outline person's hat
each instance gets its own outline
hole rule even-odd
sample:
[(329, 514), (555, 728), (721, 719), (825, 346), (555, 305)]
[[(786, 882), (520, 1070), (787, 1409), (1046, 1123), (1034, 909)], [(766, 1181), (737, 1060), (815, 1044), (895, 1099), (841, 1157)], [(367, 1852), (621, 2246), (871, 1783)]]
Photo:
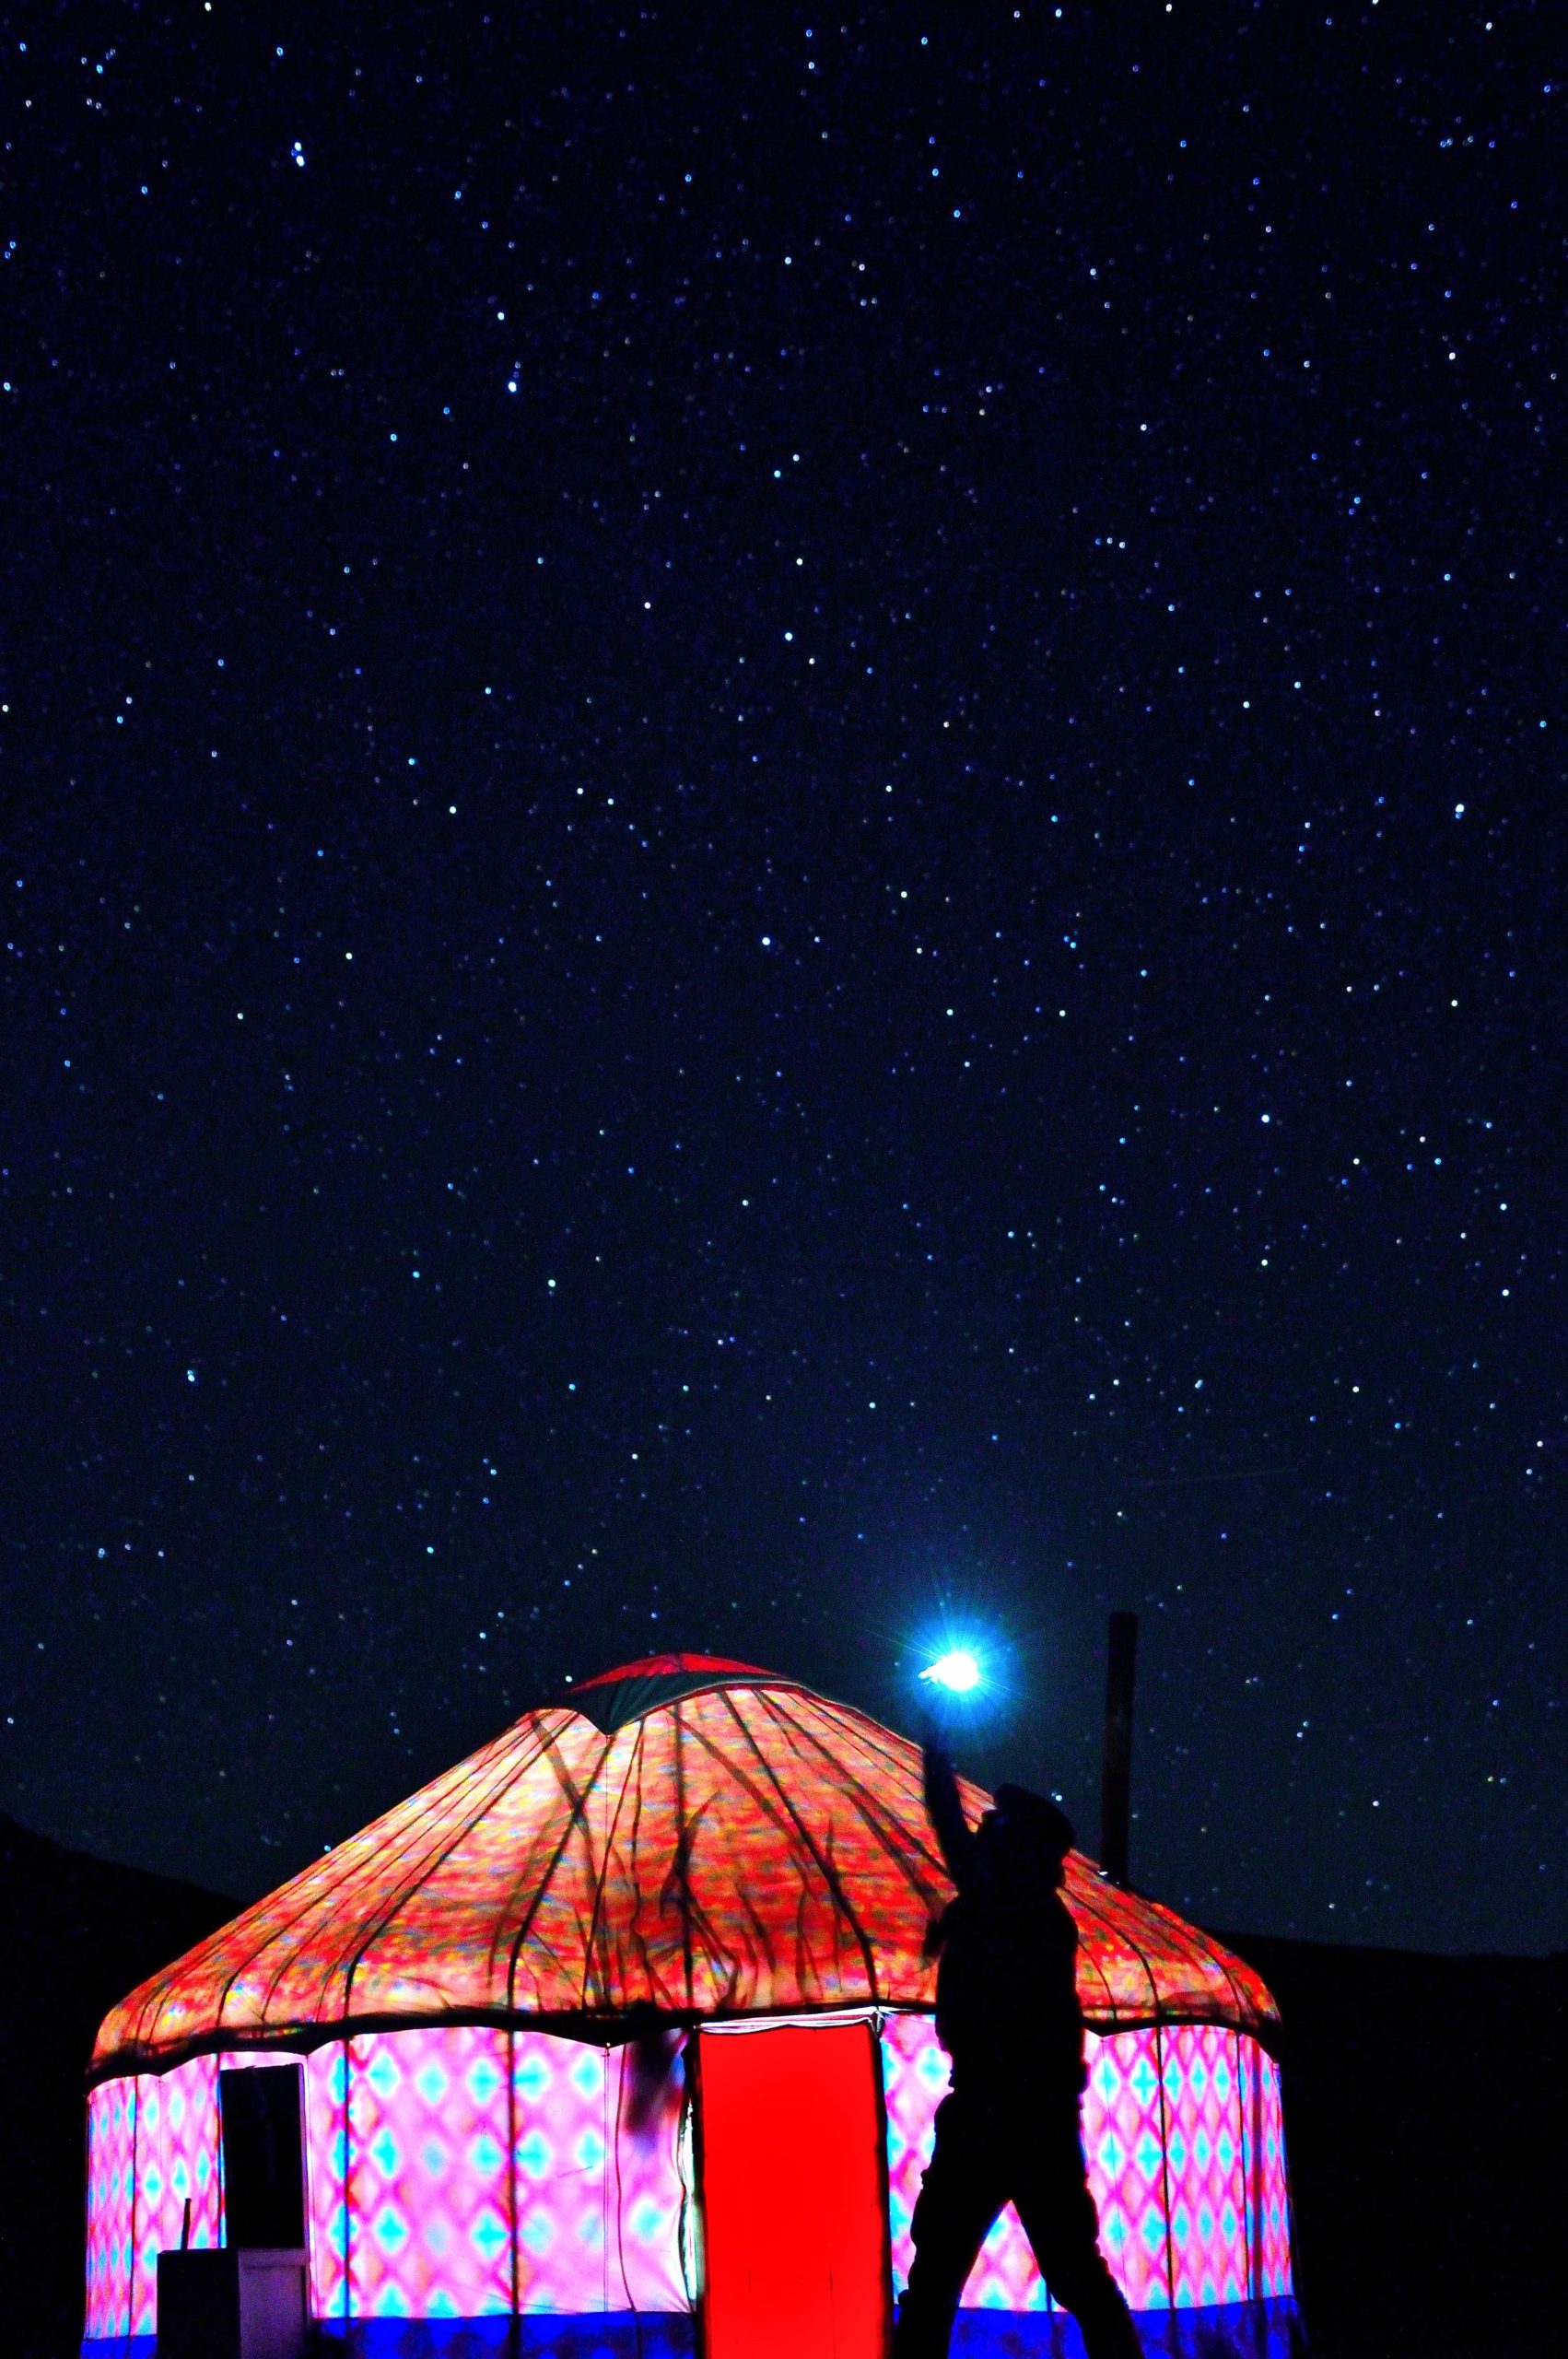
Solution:
[(994, 1800), (996, 1809), (1005, 1823), (1038, 1844), (1041, 1849), (1059, 1859), (1064, 1857), (1074, 1843), (1074, 1830), (1069, 1818), (1053, 1802), (1024, 1788), (1006, 1782), (996, 1789)]

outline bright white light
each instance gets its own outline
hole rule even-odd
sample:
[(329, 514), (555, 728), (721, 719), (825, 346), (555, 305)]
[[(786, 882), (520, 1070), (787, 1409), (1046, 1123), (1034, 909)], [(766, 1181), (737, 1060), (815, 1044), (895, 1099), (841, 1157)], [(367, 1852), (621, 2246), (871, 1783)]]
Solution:
[(977, 1659), (965, 1649), (954, 1649), (942, 1655), (920, 1672), (921, 1679), (942, 1686), (955, 1694), (969, 1694), (979, 1684), (981, 1673)]

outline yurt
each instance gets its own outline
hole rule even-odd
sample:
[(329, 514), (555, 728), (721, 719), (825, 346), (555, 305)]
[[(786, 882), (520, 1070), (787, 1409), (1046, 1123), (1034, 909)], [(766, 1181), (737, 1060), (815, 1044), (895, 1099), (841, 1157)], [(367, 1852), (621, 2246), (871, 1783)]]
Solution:
[[(925, 1818), (919, 1747), (859, 1711), (758, 1668), (701, 1655), (668, 1654), (603, 1674), (514, 1725), (134, 1991), (103, 2023), (90, 2069), (86, 2353), (152, 2352), (159, 2290), (201, 2267), (294, 2260), (316, 2334), (369, 2354), (550, 2353), (550, 2359), (882, 2359), (910, 2259), (909, 2224), (948, 2069), (932, 2025), (934, 1972), (922, 1943), (951, 1892)], [(1082, 2118), (1104, 2249), (1153, 2352), (1269, 2354), (1290, 2346), (1294, 2304), (1273, 2001), (1254, 1972), (1170, 1911), (1106, 1882), (1076, 1852), (1067, 1862), (1091, 2069)], [(966, 2285), (955, 2352), (1069, 2356), (1082, 2344), (1048, 2300), (1014, 2214), (1000, 2218)], [(988, 1798), (963, 1787), (972, 1818)]]

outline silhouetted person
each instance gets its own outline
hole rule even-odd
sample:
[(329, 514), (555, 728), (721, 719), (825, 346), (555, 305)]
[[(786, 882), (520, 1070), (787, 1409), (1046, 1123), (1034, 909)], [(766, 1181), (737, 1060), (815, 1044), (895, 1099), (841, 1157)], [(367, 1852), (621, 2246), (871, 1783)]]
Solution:
[(937, 2109), (935, 2147), (913, 2214), (915, 2255), (893, 2345), (896, 2359), (945, 2359), (961, 2292), (989, 2228), (1008, 2201), (1013, 2201), (1050, 2293), (1078, 2321), (1090, 2359), (1138, 2359), (1140, 2344), (1129, 2313), (1097, 2247), (1097, 2216), (1088, 2187), (1080, 2128), (1080, 2099), (1087, 2079), (1075, 1973), (1077, 1931), (1059, 1893), (1072, 1827), (1054, 1803), (1005, 1783), (976, 1830), (965, 1822), (951, 1761), (933, 1737), (924, 1753), (926, 1804), (957, 1895), (930, 1931), (930, 1945), (940, 1950), (935, 2025), (951, 2060), (951, 2092)]

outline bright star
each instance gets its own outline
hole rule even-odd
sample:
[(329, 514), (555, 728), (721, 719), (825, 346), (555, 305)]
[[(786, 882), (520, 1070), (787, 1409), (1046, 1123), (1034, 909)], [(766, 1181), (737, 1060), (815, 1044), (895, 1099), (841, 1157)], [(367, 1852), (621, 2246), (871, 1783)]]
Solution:
[(967, 1650), (957, 1649), (944, 1653), (925, 1668), (919, 1675), (922, 1680), (940, 1685), (955, 1694), (971, 1693), (980, 1683), (980, 1667), (975, 1657)]

